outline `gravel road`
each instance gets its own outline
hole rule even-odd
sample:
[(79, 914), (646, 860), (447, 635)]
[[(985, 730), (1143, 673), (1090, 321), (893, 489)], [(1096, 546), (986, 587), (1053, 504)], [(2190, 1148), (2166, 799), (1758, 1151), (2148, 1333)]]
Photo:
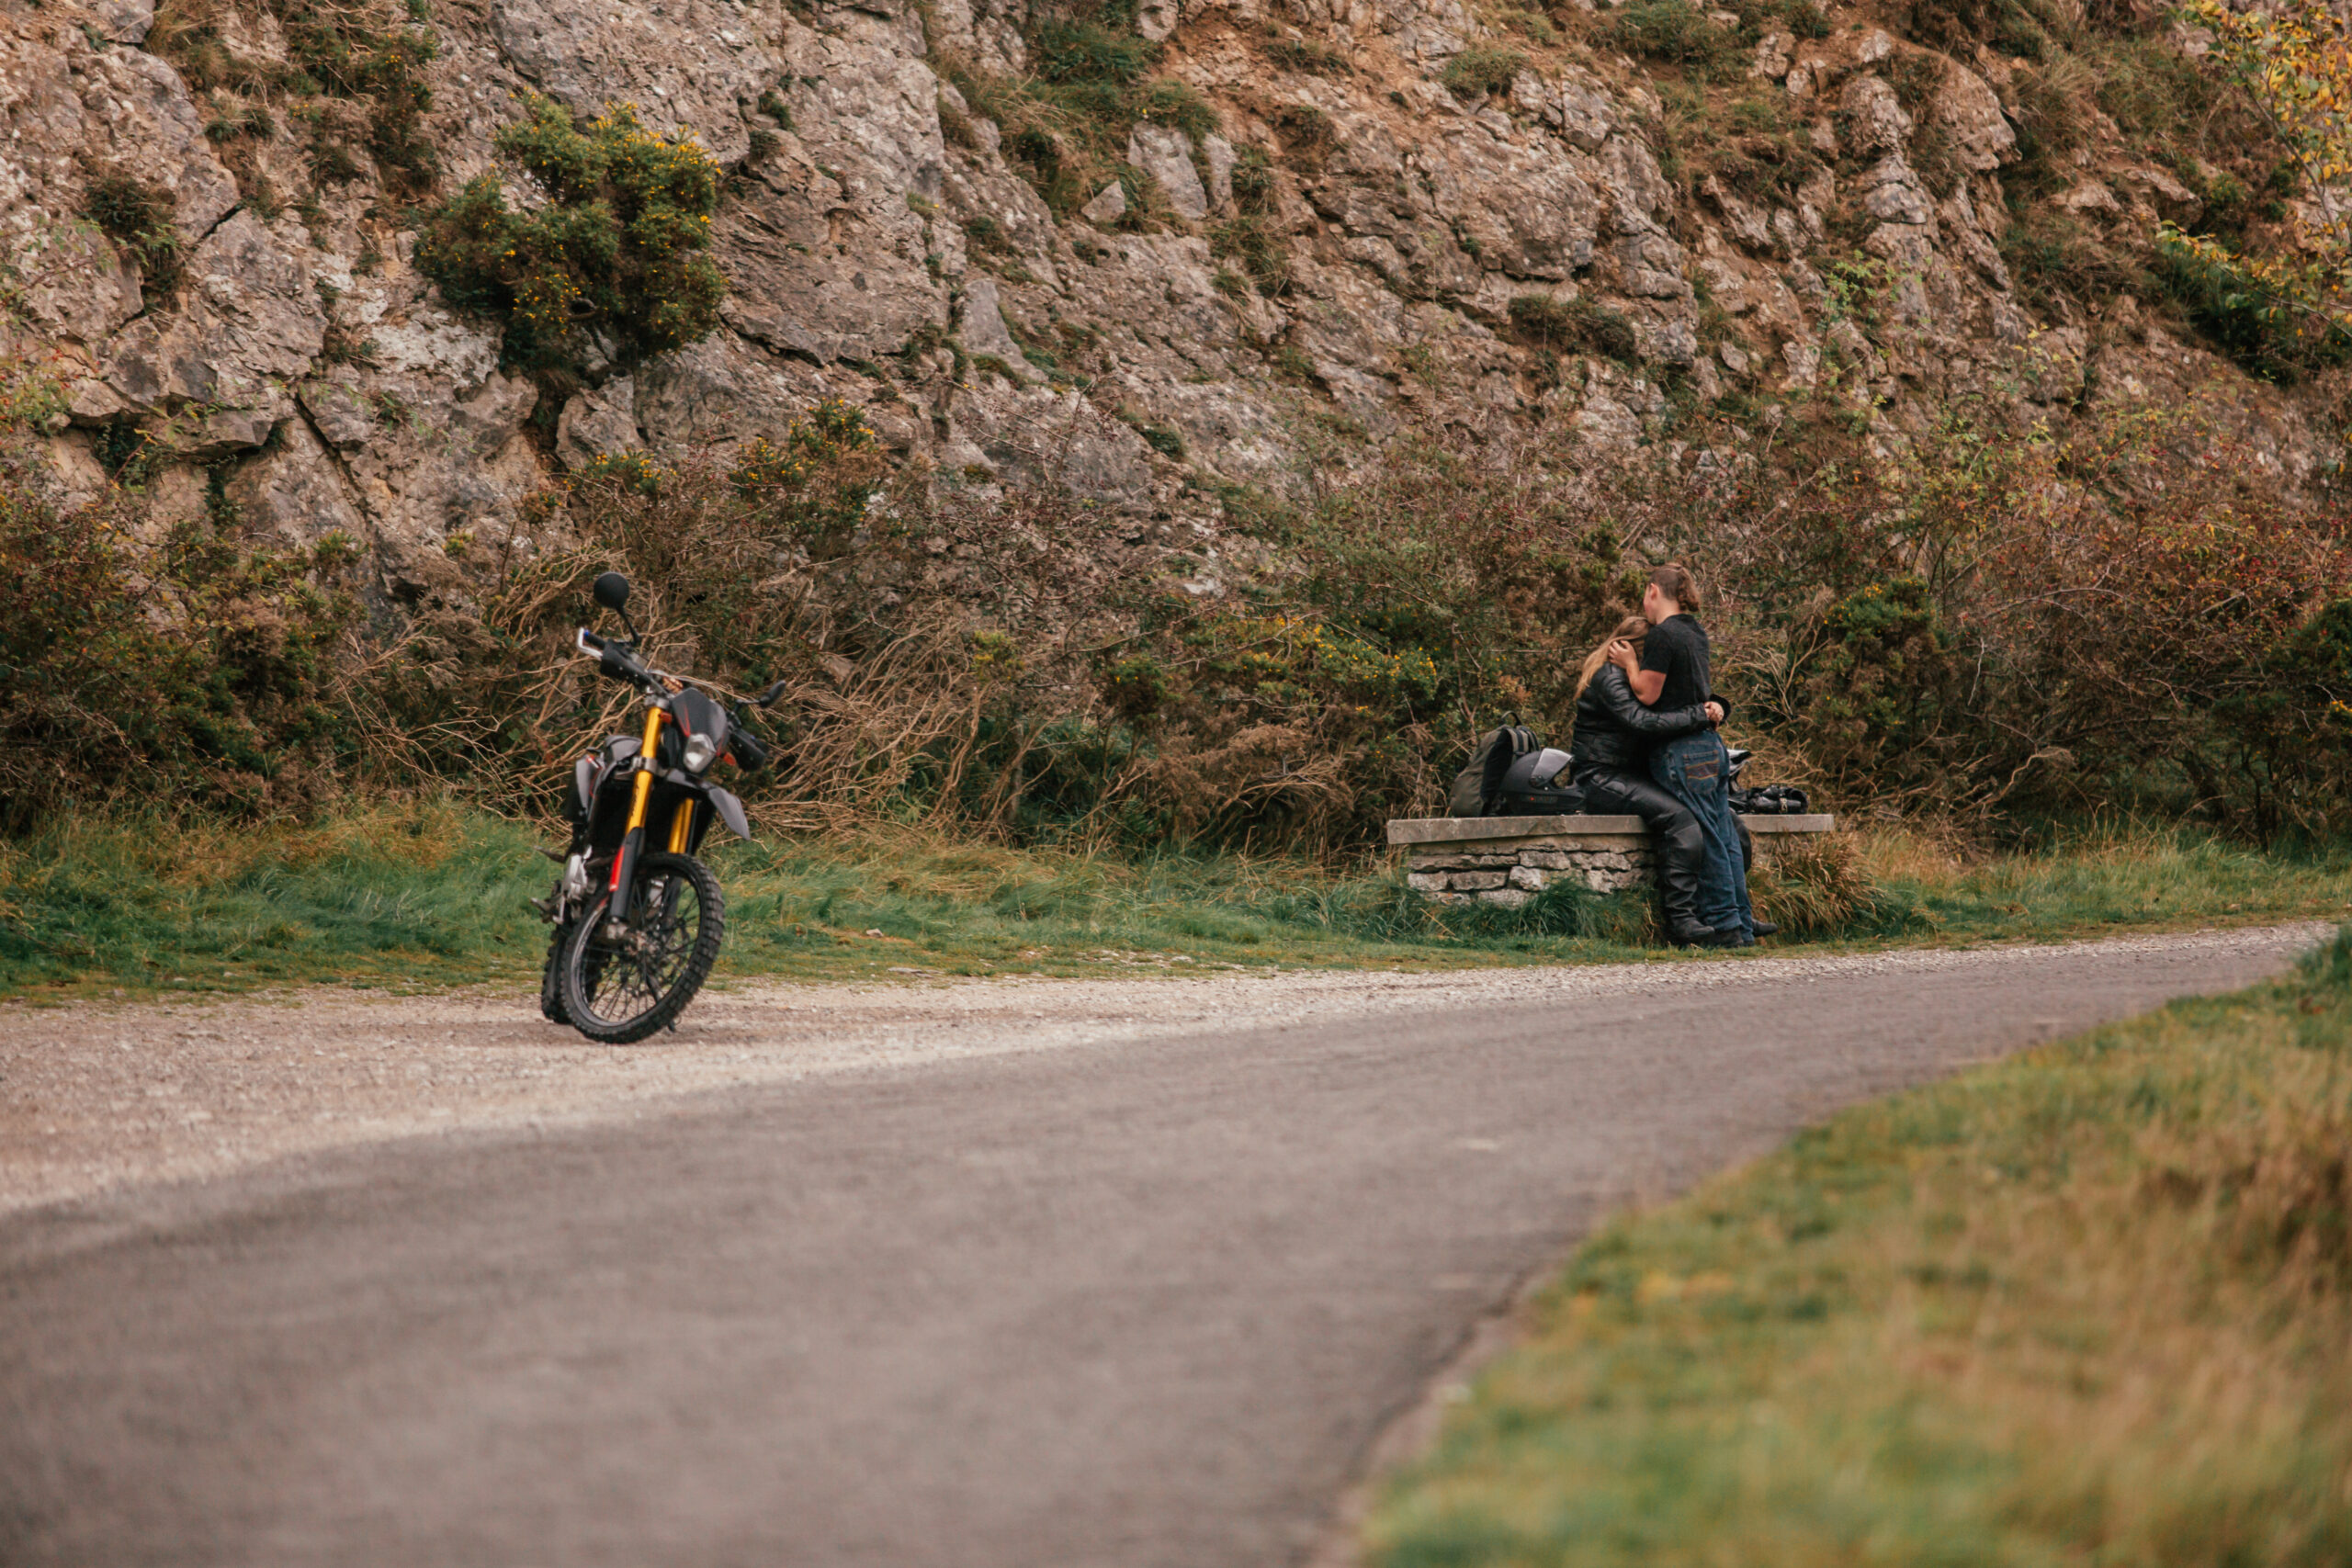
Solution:
[(383, 1000), (328, 993), (209, 1007), (0, 1009), (0, 1562), (925, 1564), (1274, 1564), (1304, 1557), (1381, 1428), (1412, 1404), (1471, 1330), (1607, 1211), (1754, 1154), (1831, 1108), (2180, 995), (2232, 988), (2280, 968), (2320, 926), (2045, 947), (1412, 975), (1334, 974), (736, 989), (700, 1001), (677, 1035), (631, 1050), (586, 1047), (505, 998)]

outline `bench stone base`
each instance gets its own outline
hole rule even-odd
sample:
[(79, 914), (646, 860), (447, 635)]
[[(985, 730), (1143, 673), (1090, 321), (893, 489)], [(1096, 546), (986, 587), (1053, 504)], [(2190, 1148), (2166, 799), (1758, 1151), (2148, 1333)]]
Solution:
[[(1396, 819), (1387, 824), (1388, 841), (1405, 852), (1408, 886), (1440, 903), (1521, 907), (1561, 877), (1574, 877), (1596, 892), (1611, 893), (1654, 885), (1656, 863), (1652, 837), (1637, 817), (1588, 815), (1489, 818)], [(1835, 818), (1826, 814), (1743, 818), (1760, 862), (1811, 835), (1832, 831)]]

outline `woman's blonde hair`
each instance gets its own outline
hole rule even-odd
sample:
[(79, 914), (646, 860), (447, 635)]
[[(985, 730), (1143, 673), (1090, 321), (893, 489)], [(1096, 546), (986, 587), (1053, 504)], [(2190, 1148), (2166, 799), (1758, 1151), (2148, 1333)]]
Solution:
[(1638, 650), (1650, 627), (1646, 619), (1638, 615), (1626, 616), (1583, 661), (1575, 693), (1575, 699), (1580, 699), (1589, 685), (1607, 659), (1607, 648), (1610, 643), (1620, 639), (1633, 642)]

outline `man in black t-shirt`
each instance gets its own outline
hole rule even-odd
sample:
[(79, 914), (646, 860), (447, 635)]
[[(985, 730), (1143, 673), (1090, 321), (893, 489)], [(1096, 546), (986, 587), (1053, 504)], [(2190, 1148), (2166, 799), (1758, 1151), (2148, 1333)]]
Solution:
[[(1746, 885), (1746, 862), (1729, 805), (1728, 754), (1716, 730), (1708, 729), (1664, 742), (1654, 750), (1649, 766), (1657, 784), (1685, 804), (1697, 818), (1706, 842), (1705, 866), (1697, 903), (1697, 918), (1716, 933), (1719, 945), (1751, 945), (1758, 934)], [(1643, 646), (1639, 668), (1629, 676), (1635, 695), (1647, 705), (1674, 708), (1716, 700), (1711, 688), (1708, 637), (1694, 616), (1700, 604), (1698, 585), (1684, 567), (1671, 562), (1652, 570), (1641, 608), (1651, 627)]]

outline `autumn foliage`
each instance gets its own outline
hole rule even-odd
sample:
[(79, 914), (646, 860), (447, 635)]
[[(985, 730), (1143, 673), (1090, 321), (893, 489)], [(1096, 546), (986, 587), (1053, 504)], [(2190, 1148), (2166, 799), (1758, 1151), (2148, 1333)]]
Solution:
[(2168, 220), (2159, 227), (2159, 242), (2178, 257), (2234, 282), (2251, 296), (2263, 318), (2312, 344), (2352, 332), (2352, 202), (2345, 194), (2352, 176), (2352, 18), (2325, 0), (2291, 0), (2237, 10), (2222, 0), (2190, 0), (2185, 17), (2211, 31), (2216, 53), (2238, 81), (2292, 160), (2299, 179), (2288, 213), (2288, 243), (2264, 251), (2234, 245), (2222, 237), (2191, 233)]

